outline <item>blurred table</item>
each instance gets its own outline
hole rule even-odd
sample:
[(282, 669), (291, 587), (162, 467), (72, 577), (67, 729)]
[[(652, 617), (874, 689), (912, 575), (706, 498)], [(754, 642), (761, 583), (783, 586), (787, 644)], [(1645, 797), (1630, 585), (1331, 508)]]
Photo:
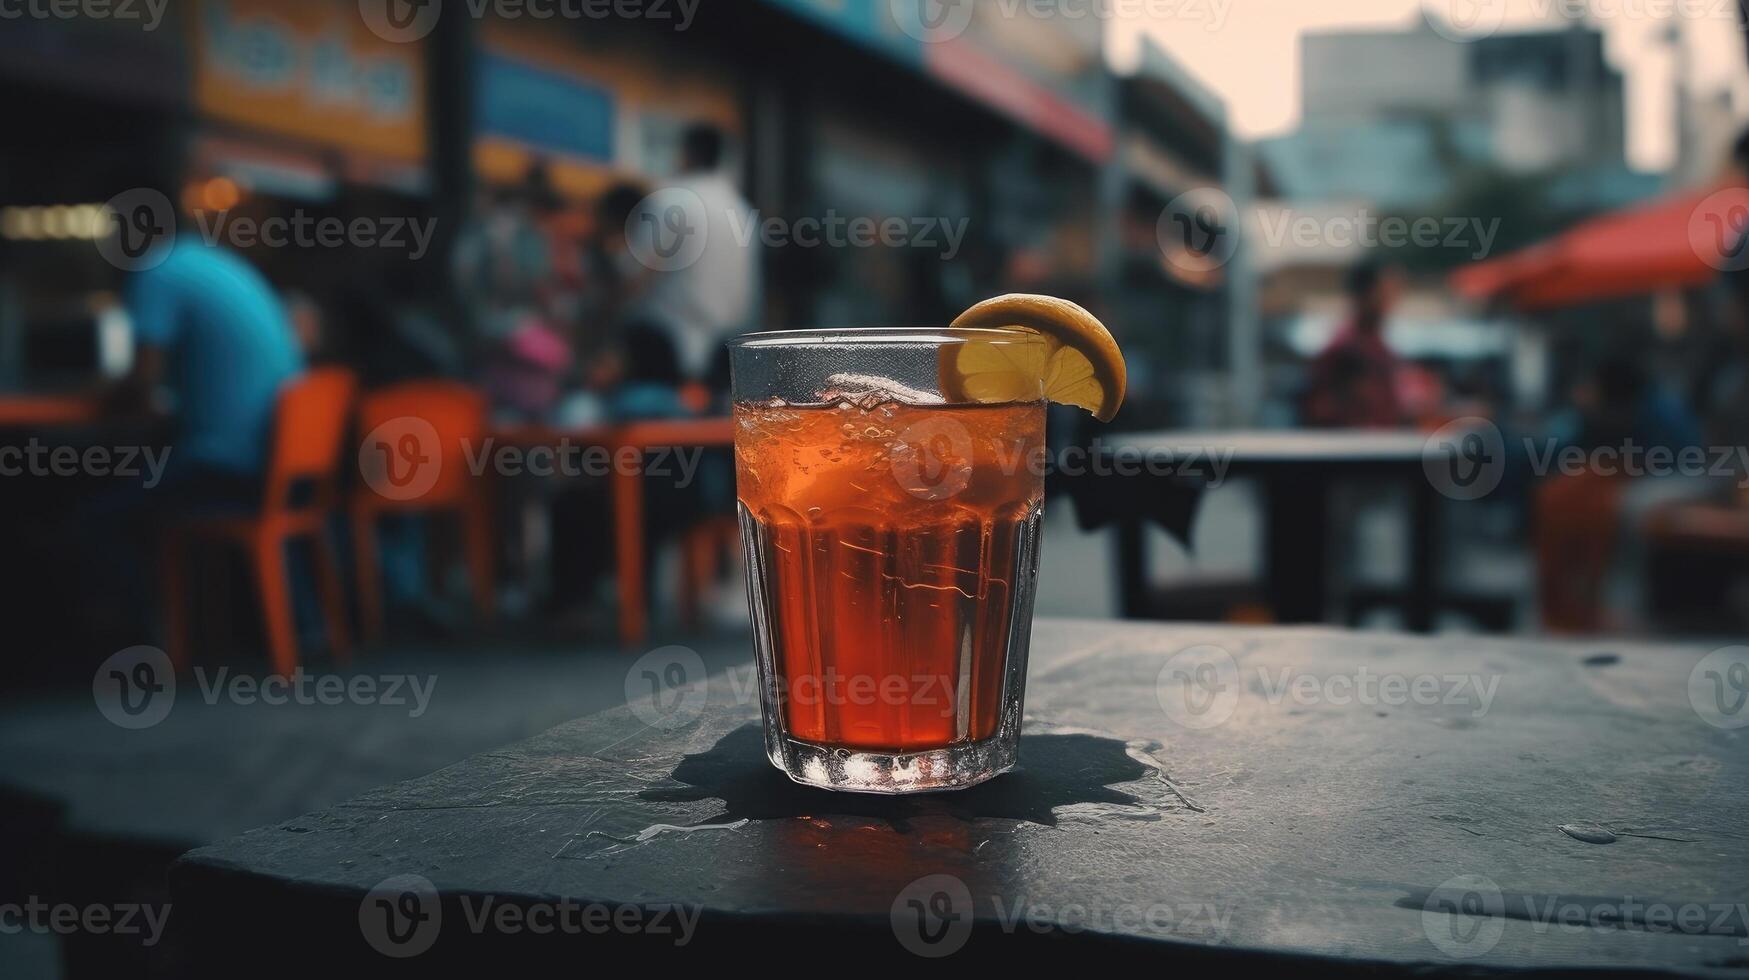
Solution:
[(1212, 477), (1211, 454), (1232, 455), (1222, 476), (1257, 479), (1264, 491), (1264, 588), (1278, 623), (1322, 622), (1329, 599), (1329, 505), (1331, 488), (1340, 481), (1358, 478), (1387, 480), (1404, 488), (1410, 501), (1408, 577), (1401, 603), (1406, 628), (1423, 633), (1432, 627), (1437, 600), (1436, 577), (1439, 566), (1438, 495), (1425, 473), (1426, 436), (1414, 432), (1302, 430), (1123, 433), (1102, 438), (1100, 449), (1105, 471), (1078, 479), (1100, 481), (1117, 527), (1120, 606), (1127, 617), (1147, 615), (1149, 584), (1146, 538), (1142, 531), (1148, 498), (1161, 492), (1153, 477), (1110, 472), (1121, 459), (1138, 455), (1183, 462), (1170, 479), (1206, 485)]
[[(613, 951), (673, 952), (681, 915), (698, 916), (683, 952), (755, 963), (912, 963), (910, 948), (972, 961), (1075, 968), (1268, 969), (1267, 975), (1470, 975), (1497, 971), (1610, 969), (1741, 976), (1746, 940), (1742, 870), (1749, 866), (1749, 758), (1738, 735), (1703, 720), (1689, 690), (1705, 649), (1356, 634), (1337, 630), (1042, 620), (1035, 628), (1020, 769), (971, 790), (910, 798), (836, 794), (792, 784), (764, 758), (754, 684), (741, 669), (679, 687), (331, 808), (188, 853), (172, 872), (172, 937), (203, 975), (235, 975), (239, 963), (294, 975), (485, 970), (544, 975)], [(534, 931), (522, 912), (595, 904), (595, 932)], [(634, 933), (605, 923), (650, 923), (660, 913), (668, 934)], [(1190, 658), (1212, 665), (1207, 689)]]
[(618, 590), (620, 599), (619, 626), (622, 642), (631, 647), (645, 643), (649, 632), (644, 474), (641, 467), (635, 473), (617, 464), (621, 450), (636, 451), (641, 459), (653, 449), (732, 447), (734, 430), (731, 417), (660, 420), (613, 425), (599, 425), (569, 429), (544, 425), (505, 426), (495, 429), (492, 435), (501, 441), (522, 447), (572, 445), (605, 447), (615, 460), (610, 486)]

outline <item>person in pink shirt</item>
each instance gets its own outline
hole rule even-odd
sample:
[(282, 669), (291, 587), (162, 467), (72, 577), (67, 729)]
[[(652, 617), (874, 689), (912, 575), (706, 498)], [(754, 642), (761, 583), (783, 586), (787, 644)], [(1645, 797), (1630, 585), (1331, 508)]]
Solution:
[(1332, 340), (1313, 362), (1302, 404), (1302, 415), (1306, 425), (1323, 428), (1396, 428), (1408, 422), (1399, 387), (1403, 364), (1383, 338), (1387, 318), (1401, 289), (1401, 276), (1395, 269), (1366, 260), (1349, 271), (1345, 282), (1352, 312)]

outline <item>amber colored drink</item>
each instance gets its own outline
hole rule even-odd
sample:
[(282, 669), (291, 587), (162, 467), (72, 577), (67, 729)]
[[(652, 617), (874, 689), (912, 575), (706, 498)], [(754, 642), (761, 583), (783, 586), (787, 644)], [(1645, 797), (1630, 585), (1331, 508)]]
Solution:
[(787, 736), (824, 746), (885, 753), (908, 753), (979, 741), (995, 733), (1001, 718), (1012, 630), (1028, 629), (1043, 481), (1037, 461), (1044, 448), (1044, 403), (952, 406), (905, 404), (877, 397), (811, 406), (740, 404), (735, 407), (739, 498), (757, 618), (771, 640), (776, 701)]

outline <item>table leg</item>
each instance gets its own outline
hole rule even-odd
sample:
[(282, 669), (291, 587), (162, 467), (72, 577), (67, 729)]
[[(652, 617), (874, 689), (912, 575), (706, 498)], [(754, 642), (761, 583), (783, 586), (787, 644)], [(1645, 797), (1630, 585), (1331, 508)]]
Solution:
[(1146, 526), (1142, 521), (1125, 520), (1113, 527), (1112, 532), (1115, 538), (1120, 615), (1127, 619), (1148, 618), (1151, 612), (1149, 597), (1150, 582), (1147, 551)]
[(531, 607), (553, 594), (553, 558), (551, 498), (545, 486), (531, 486), (522, 500), (520, 518), (524, 572), (524, 586)]
[(1412, 632), (1427, 633), (1433, 629), (1436, 597), (1437, 554), (1440, 540), (1439, 523), (1440, 514), (1439, 499), (1431, 483), (1418, 474), (1410, 483), (1411, 507), (1409, 536), (1409, 573), (1408, 592), (1404, 606), (1405, 627)]
[(1265, 504), (1265, 580), (1276, 621), (1284, 623), (1321, 622), (1324, 617), (1328, 594), (1329, 557), (1328, 553), (1329, 485), (1324, 475), (1314, 470), (1293, 470), (1272, 476), (1264, 482)]
[(622, 643), (629, 647), (642, 645), (647, 638), (647, 605), (645, 568), (644, 504), (642, 480), (637, 468), (616, 468), (612, 481), (612, 493), (619, 592), (619, 624)]

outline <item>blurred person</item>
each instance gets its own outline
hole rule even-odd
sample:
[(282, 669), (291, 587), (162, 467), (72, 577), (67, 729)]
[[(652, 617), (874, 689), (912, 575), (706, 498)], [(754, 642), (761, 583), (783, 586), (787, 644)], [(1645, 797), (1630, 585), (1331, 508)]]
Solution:
[[(756, 317), (760, 269), (757, 235), (743, 243), (740, 238), (754, 222), (753, 209), (723, 169), (726, 147), (724, 134), (712, 125), (700, 123), (688, 127), (682, 138), (681, 173), (669, 187), (695, 194), (703, 206), (703, 251), (694, 262), (684, 267), (656, 272), (633, 302), (627, 318), (656, 324), (673, 338), (685, 376), (696, 380), (707, 374), (715, 349), (730, 335), (752, 328)], [(663, 230), (633, 227), (627, 234), (661, 235)]]
[[(365, 392), (419, 379), (462, 377), (465, 360), (437, 307), (441, 293), (431, 289), (421, 265), (413, 260), (376, 254), (377, 250), (365, 256), (336, 253), (332, 260), (346, 265), (330, 277), (335, 281), (325, 312), (327, 354), (355, 369)], [(376, 540), (385, 601), (392, 615), (424, 633), (439, 634), (454, 629), (455, 619), (430, 578), (426, 544), (434, 521), (417, 512), (383, 514), (377, 522)], [(320, 625), (319, 609), (305, 610), (300, 602), (300, 623)], [(365, 214), (361, 206), (342, 213)]]
[(1588, 452), (1601, 448), (1639, 447), (1643, 449), (1661, 448), (1673, 453), (1702, 445), (1704, 438), (1699, 422), (1683, 402), (1650, 376), (1639, 357), (1624, 351), (1605, 358), (1573, 388), (1572, 407), (1556, 417), (1554, 436), (1559, 447), (1576, 446)]
[(1383, 336), (1388, 316), (1401, 291), (1401, 274), (1394, 268), (1367, 259), (1349, 270), (1344, 284), (1351, 311), (1329, 344), (1312, 363), (1302, 405), (1303, 418), (1308, 426), (1328, 428), (1394, 428), (1408, 422), (1399, 390), (1402, 362), (1386, 343)]
[(491, 188), (479, 195), (469, 221), (457, 237), (451, 261), (453, 275), (471, 311), (474, 329), (482, 337), (496, 339), (506, 337), (540, 307), (540, 288), (551, 277), (552, 263), (548, 239), (537, 221), (535, 203), (544, 195), (536, 177), (520, 186)]
[[(1720, 329), (1707, 358), (1707, 368), (1695, 390), (1708, 442), (1707, 457), (1725, 471), (1725, 478), (1709, 481), (1708, 493), (1699, 499), (1675, 502), (1652, 513), (1647, 520), (1650, 539), (1647, 581), (1651, 611), (1659, 622), (1692, 625), (1701, 629), (1740, 629), (1749, 623), (1749, 469), (1742, 456), (1749, 444), (1749, 269), (1722, 271), (1717, 286)], [(1749, 136), (1738, 143), (1739, 152), (1749, 145)]]
[(121, 399), (147, 405), (162, 385), (173, 394), (177, 479), (190, 483), (203, 479), (216, 484), (258, 481), (263, 475), (272, 420), (280, 387), (303, 372), (304, 354), (287, 307), (256, 268), (229, 247), (204, 243), (190, 226), (169, 245), (162, 262), (136, 273), (123, 299), (135, 332), (136, 354), (132, 373), (119, 384)]
[(585, 316), (603, 327), (602, 339), (610, 339), (612, 328), (619, 323), (627, 306), (649, 283), (654, 273), (638, 259), (630, 247), (625, 230), (648, 192), (643, 186), (630, 182), (620, 182), (611, 186), (598, 197), (592, 208), (592, 232), (584, 249), (588, 288), (584, 306)]
[(1572, 407), (1554, 419), (1553, 437), (1545, 442), (1547, 459), (1565, 458), (1571, 449), (1579, 449), (1587, 463), (1577, 468), (1564, 464), (1544, 474), (1536, 490), (1534, 519), (1542, 621), (1548, 629), (1575, 632), (1628, 628), (1648, 610), (1641, 584), (1647, 581), (1647, 538), (1660, 513), (1706, 493), (1705, 478), (1639, 470), (1652, 450), (1662, 450), (1672, 458), (1702, 443), (1701, 428), (1688, 408), (1649, 375), (1640, 356), (1625, 350), (1604, 358), (1573, 387)]
[(1749, 127), (1741, 130), (1733, 142), (1730, 156), (1725, 165), (1725, 172), (1721, 178), (1721, 183), (1738, 186), (1749, 185)]
[(581, 305), (582, 320), (592, 328), (577, 331), (578, 390), (567, 398), (566, 414), (600, 421), (610, 418), (654, 418), (688, 414), (689, 408), (677, 394), (686, 382), (673, 337), (665, 324), (651, 319), (640, 301), (658, 274), (636, 257), (625, 230), (649, 191), (633, 182), (619, 182), (606, 189), (592, 205), (592, 230), (585, 243), (584, 287)]
[(532, 163), (524, 180), (524, 192), (535, 229), (543, 237), (547, 257), (546, 274), (535, 283), (535, 302), (542, 315), (556, 328), (568, 334), (578, 325), (585, 279), (585, 258), (578, 210), (567, 205), (553, 184), (549, 168), (545, 161), (537, 160)]
[(600, 194), (591, 207), (591, 227), (583, 243), (581, 289), (579, 305), (579, 327), (574, 338), (578, 369), (575, 381), (581, 387), (578, 396), (598, 400), (616, 383), (624, 371), (623, 352), (624, 317), (631, 300), (646, 287), (653, 272), (634, 256), (625, 233), (627, 224), (648, 192), (639, 184), (619, 181)]
[(489, 353), (483, 383), (496, 417), (510, 421), (549, 422), (561, 402), (573, 365), (572, 347), (561, 332), (543, 318), (531, 314), (520, 321), (506, 337), (500, 339)]
[[(1349, 311), (1328, 345), (1311, 363), (1301, 405), (1302, 422), (1309, 427), (1382, 429), (1399, 427), (1408, 421), (1399, 387), (1405, 366), (1383, 339), (1386, 321), (1400, 290), (1400, 274), (1395, 270), (1368, 258), (1349, 269), (1344, 279)], [(1383, 504), (1380, 487), (1352, 486), (1337, 493), (1332, 501), (1333, 523), (1340, 527), (1359, 527), (1363, 514)], [(1344, 550), (1343, 566), (1358, 569), (1367, 565), (1366, 538), (1350, 534), (1340, 545)]]
[[(450, 287), (461, 288), (444, 264), (428, 255), (417, 257), (391, 249), (318, 249), (321, 264), (311, 279), (327, 286), (320, 291), (324, 356), (345, 363), (357, 372), (361, 387), (367, 390), (409, 380), (436, 377), (460, 378), (467, 370), (466, 334), (450, 315), (456, 305)], [(385, 202), (377, 194), (337, 177), (333, 213), (349, 220), (405, 208), (410, 202)]]
[(438, 296), (407, 264), (388, 263), (346, 276), (327, 292), (323, 321), (326, 355), (349, 364), (359, 375), (361, 386), (367, 390), (409, 380), (434, 377), (462, 377), (466, 361), (461, 344), (451, 335), (436, 301)]
[[(552, 537), (568, 545), (551, 553), (552, 589), (548, 614), (573, 618), (575, 626), (605, 630), (610, 628), (607, 573), (612, 570), (615, 551), (611, 523), (607, 518), (612, 506), (608, 485), (600, 481), (569, 481), (551, 505)], [(681, 391), (684, 378), (671, 334), (653, 324), (641, 323), (624, 330), (595, 378), (603, 388), (606, 421), (623, 424), (689, 416)], [(701, 511), (697, 487), (654, 478), (645, 480), (646, 542), (652, 553)]]
[(147, 617), (145, 560), (156, 542), (146, 538), (177, 519), (191, 514), (259, 506), (279, 391), (304, 371), (304, 356), (286, 306), (258, 270), (230, 247), (204, 243), (187, 213), (173, 242), (158, 244), (162, 259), (134, 273), (123, 298), (134, 332), (136, 350), (132, 371), (109, 391), (112, 404), (123, 412), (154, 408), (160, 391), (168, 391), (174, 433), (162, 472), (88, 500), (73, 516), (74, 533), (86, 537), (76, 588), (88, 594), (95, 589), (119, 601), (93, 609), (94, 616), (111, 615), (93, 627), (138, 630)]
[(519, 186), (488, 193), (476, 221), (458, 238), (453, 265), (465, 295), (471, 296), (476, 330), (486, 347), (483, 383), (495, 417), (509, 421), (548, 422), (558, 407), (574, 362), (569, 334), (572, 324), (559, 318), (575, 315), (574, 304), (554, 300), (562, 292), (555, 269), (551, 217), (558, 207), (543, 166), (536, 163)]
[(683, 377), (676, 348), (669, 333), (649, 325), (638, 325), (627, 331), (623, 339), (623, 374), (612, 388), (607, 401), (608, 414), (615, 421), (625, 422), (680, 417), (690, 414), (681, 396)]
[[(1695, 386), (1695, 401), (1713, 446), (1749, 446), (1749, 269), (1726, 269), (1719, 274), (1714, 296), (1718, 327), (1708, 349)], [(1749, 186), (1749, 129), (1744, 130), (1734, 143), (1732, 157), (1733, 171), (1728, 179), (1737, 186)], [(1749, 232), (1742, 234), (1732, 254), (1741, 255), (1749, 246)], [(1744, 493), (1745, 502), (1749, 502), (1749, 493)]]
[[(1719, 334), (1708, 353), (1706, 370), (1696, 386), (1696, 399), (1709, 445), (1721, 447), (1749, 447), (1749, 268), (1722, 272), (1718, 284)], [(1749, 506), (1749, 491), (1737, 485), (1730, 495)], [(1739, 485), (1749, 477), (1739, 459), (1732, 469)]]

